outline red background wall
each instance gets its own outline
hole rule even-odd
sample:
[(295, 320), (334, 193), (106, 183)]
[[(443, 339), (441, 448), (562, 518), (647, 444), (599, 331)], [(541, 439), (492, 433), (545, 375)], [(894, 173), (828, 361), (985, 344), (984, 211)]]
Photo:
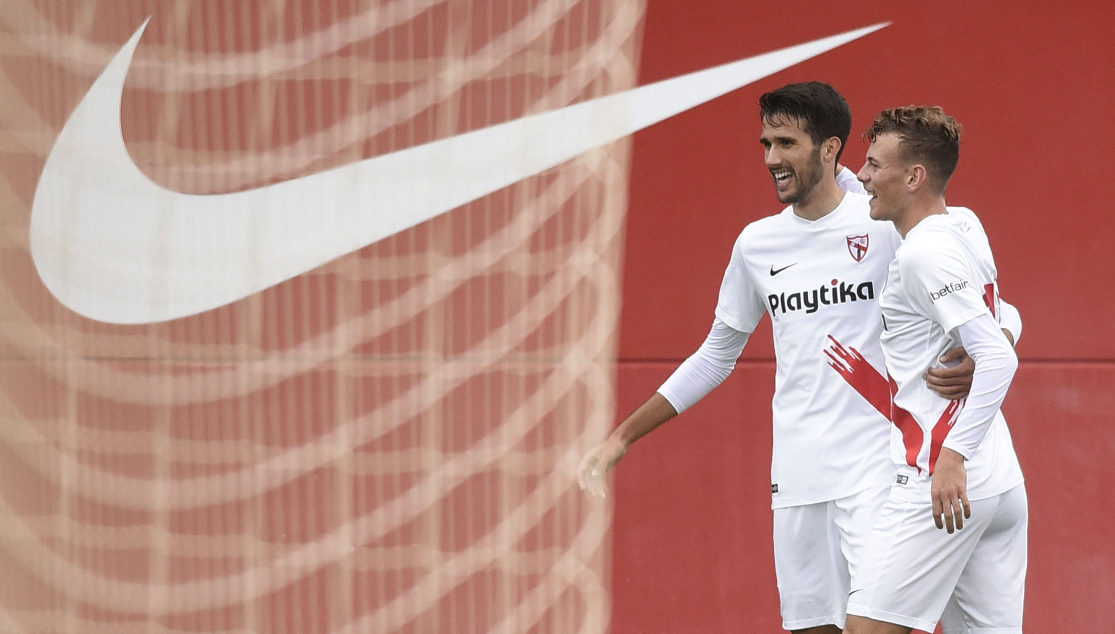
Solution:
[[(705, 337), (733, 240), (746, 223), (780, 210), (758, 143), (757, 97), (790, 81), (821, 79), (834, 84), (849, 100), (856, 118), (844, 163), (858, 170), (867, 146), (858, 136), (882, 108), (915, 103), (939, 103), (965, 126), (960, 166), (950, 185), (949, 204), (970, 206), (980, 215), (993, 242), (1004, 296), (1021, 310), (1026, 328), (1018, 349), (1021, 365), (1004, 408), (1027, 479), (1031, 514), (1026, 626), (1029, 632), (1094, 631), (1115, 619), (1115, 497), (1106, 481), (1104, 464), (1115, 452), (1115, 333), (1115, 289), (1107, 269), (1115, 241), (1115, 181), (1109, 174), (1115, 162), (1115, 43), (1111, 35), (1115, 9), (1100, 0), (1064, 6), (1037, 0), (1009, 3), (918, 3), (842, 2), (821, 13), (813, 2), (747, 3), (730, 0), (648, 3), (639, 83), (646, 83), (875, 23), (892, 20), (890, 27), (639, 133), (634, 141), (620, 342), (618, 413), (621, 418), (639, 404)], [(770, 400), (773, 390), (773, 350), (765, 319), (730, 379), (696, 407), (637, 444), (616, 471), (613, 632), (781, 632), (773, 567), (769, 502)]]

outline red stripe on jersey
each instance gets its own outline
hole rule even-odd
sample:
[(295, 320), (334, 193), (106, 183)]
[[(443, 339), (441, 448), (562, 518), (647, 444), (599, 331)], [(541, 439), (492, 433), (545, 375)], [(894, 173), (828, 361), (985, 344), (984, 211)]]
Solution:
[(830, 358), (829, 365), (837, 371), (846, 381), (850, 385), (885, 417), (891, 421), (892, 394), (888, 382), (865, 358), (858, 350), (846, 348), (829, 334), (828, 338), (834, 343), (823, 352)]
[(920, 451), (924, 437), (923, 431), (909, 412), (895, 405), (893, 399), (898, 387), (893, 379), (885, 378), (871, 365), (859, 351), (854, 348), (846, 348), (832, 336), (828, 335), (833, 345), (824, 351), (829, 360), (828, 364), (842, 376), (844, 380), (884, 416), (895, 424), (902, 434), (906, 455), (907, 464), (921, 471), (917, 464), (917, 457)]
[(999, 298), (996, 287), (994, 282), (985, 285), (983, 299), (994, 317), (998, 320), (999, 318)]
[(906, 461), (908, 465), (917, 469), (920, 475), (921, 470), (917, 463), (917, 458), (922, 446), (924, 438), (923, 430), (911, 414), (893, 403), (893, 398), (899, 389), (896, 382), (890, 377), (889, 384), (891, 396), (891, 420), (902, 433), (903, 443), (906, 449)]
[(929, 462), (929, 473), (932, 475), (944, 441), (956, 422), (963, 407), (965, 402), (964, 400), (955, 401), (950, 402), (934, 426), (932, 432)]

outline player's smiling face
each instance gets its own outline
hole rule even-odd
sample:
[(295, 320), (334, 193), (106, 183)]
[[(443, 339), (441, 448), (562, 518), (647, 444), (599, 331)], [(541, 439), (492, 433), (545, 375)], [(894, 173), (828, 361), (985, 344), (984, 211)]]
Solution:
[(895, 134), (885, 133), (877, 136), (869, 147), (864, 165), (857, 176), (872, 197), (870, 201), (870, 215), (874, 220), (895, 221), (901, 214), (906, 205), (906, 182), (907, 170), (900, 157), (900, 140)]
[(820, 153), (820, 147), (814, 144), (811, 136), (802, 128), (802, 124), (795, 119), (779, 115), (770, 120), (763, 120), (763, 131), (760, 141), (765, 149), (765, 163), (773, 176), (779, 201), (786, 204), (796, 204), (805, 200), (821, 181), (824, 173)]

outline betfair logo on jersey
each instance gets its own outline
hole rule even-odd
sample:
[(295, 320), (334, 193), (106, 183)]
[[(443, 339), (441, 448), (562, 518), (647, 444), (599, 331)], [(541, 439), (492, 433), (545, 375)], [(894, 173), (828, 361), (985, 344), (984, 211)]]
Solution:
[(957, 292), (969, 286), (968, 281), (964, 280), (958, 282), (951, 282), (938, 291), (930, 292), (931, 301), (935, 301), (952, 293)]
[(830, 283), (813, 290), (791, 293), (769, 294), (768, 299), (769, 309), (772, 317), (777, 316), (779, 309), (784, 314), (796, 311), (803, 310), (808, 314), (815, 313), (823, 306), (840, 304), (862, 300), (874, 300), (874, 294), (873, 282), (868, 281), (857, 284), (853, 283), (846, 283), (833, 279)]

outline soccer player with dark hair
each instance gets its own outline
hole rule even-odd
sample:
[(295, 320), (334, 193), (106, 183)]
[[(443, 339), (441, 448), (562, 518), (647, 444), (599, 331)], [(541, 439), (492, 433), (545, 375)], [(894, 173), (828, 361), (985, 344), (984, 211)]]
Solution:
[[(870, 195), (871, 218), (892, 222), (904, 239), (896, 253), (880, 301), (883, 319), (882, 348), (894, 390), (892, 458), (898, 473), (853, 580), (848, 608), (847, 634), (906, 634), (914, 628), (932, 631), (940, 619), (945, 633), (974, 632), (1021, 633), (1027, 550), (1027, 500), (1022, 474), (1005, 419), (999, 410), (1018, 364), (1013, 348), (999, 327), (1002, 306), (998, 296), (997, 271), (987, 237), (977, 217), (970, 209), (945, 206), (945, 189), (959, 159), (960, 125), (938, 107), (908, 107), (883, 111), (866, 134), (871, 143), (860, 177)], [(949, 401), (934, 394), (921, 378), (923, 368), (944, 350), (962, 344), (976, 363), (970, 393), (965, 401)]]
[[(890, 387), (872, 380), (885, 365), (880, 345), (881, 321), (878, 299), (900, 238), (891, 224), (871, 219), (867, 196), (853, 174), (838, 163), (851, 129), (852, 115), (844, 98), (827, 83), (791, 84), (760, 98), (761, 142), (779, 201), (788, 205), (781, 213), (750, 223), (737, 239), (723, 280), (711, 330), (703, 345), (639, 408), (583, 459), (578, 472), (582, 488), (603, 496), (603, 478), (633, 442), (700, 400), (729, 375), (764, 312), (771, 317), (777, 363), (773, 413), (772, 495), (775, 561), (784, 627), (795, 632), (832, 633), (843, 627), (850, 580), (895, 473), (888, 457), (890, 442)], [(934, 358), (926, 363), (930, 385), (949, 398), (966, 397), (971, 364), (946, 368)], [(1017, 336), (1022, 326), (1016, 311), (1004, 306), (1013, 319), (1007, 327)], [(963, 350), (942, 351), (946, 363), (963, 358)]]

